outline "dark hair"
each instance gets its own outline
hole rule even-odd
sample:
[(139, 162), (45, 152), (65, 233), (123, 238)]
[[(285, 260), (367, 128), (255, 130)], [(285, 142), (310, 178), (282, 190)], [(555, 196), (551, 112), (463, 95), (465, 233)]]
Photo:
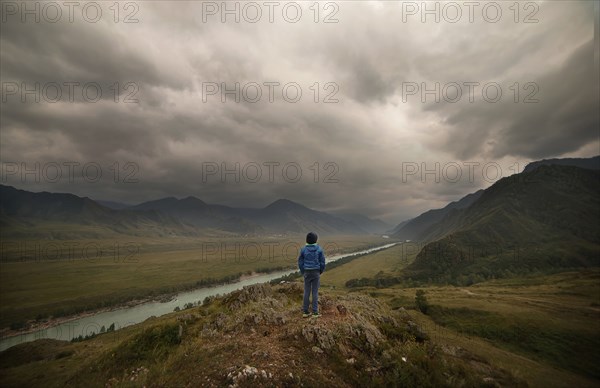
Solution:
[(318, 235), (314, 232), (309, 232), (306, 237), (306, 243), (308, 244), (312, 244), (316, 243), (318, 239)]

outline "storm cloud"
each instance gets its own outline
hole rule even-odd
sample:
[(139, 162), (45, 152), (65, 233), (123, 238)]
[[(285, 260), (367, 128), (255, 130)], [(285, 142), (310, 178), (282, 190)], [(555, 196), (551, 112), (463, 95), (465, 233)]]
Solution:
[[(428, 14), (420, 2), (368, 2), (276, 3), (271, 16), (265, 3), (227, 2), (228, 14), (219, 2), (147, 2), (120, 3), (118, 12), (108, 3), (79, 3), (70, 20), (63, 2), (52, 3), (63, 12), (60, 18), (44, 2), (25, 11), (21, 2), (3, 2), (0, 44), (2, 89), (1, 138), (2, 183), (34, 191), (63, 191), (99, 199), (135, 203), (167, 196), (196, 196), (207, 202), (250, 207), (264, 206), (279, 198), (287, 198), (320, 210), (356, 212), (395, 223), (492, 184), (497, 179), (522, 170), (527, 162), (544, 158), (593, 156), (599, 153), (598, 2), (548, 1), (521, 3), (518, 12), (509, 3), (477, 2), (473, 12), (458, 3), (428, 2)], [(102, 168), (102, 178), (92, 179), (79, 169), (87, 164)], [(60, 180), (54, 172), (56, 165), (64, 167)], [(78, 162), (71, 180), (66, 169)], [(39, 168), (40, 174), (22, 172)]]

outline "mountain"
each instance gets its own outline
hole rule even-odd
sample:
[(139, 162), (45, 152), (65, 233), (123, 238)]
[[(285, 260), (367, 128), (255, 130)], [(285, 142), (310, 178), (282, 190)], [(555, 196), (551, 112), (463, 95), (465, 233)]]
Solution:
[(74, 238), (80, 237), (93, 238), (106, 233), (159, 236), (166, 235), (204, 235), (208, 230), (239, 234), (258, 233), (304, 233), (308, 230), (329, 234), (363, 234), (367, 232), (355, 224), (329, 214), (311, 209), (290, 200), (280, 199), (263, 208), (236, 208), (214, 204), (208, 204), (198, 198), (191, 196), (181, 199), (171, 197), (145, 202), (138, 205), (117, 209), (105, 206), (87, 197), (83, 198), (72, 194), (43, 192), (35, 193), (0, 185), (0, 224), (3, 228), (3, 237)]
[(3, 237), (56, 238), (94, 238), (110, 233), (139, 235), (194, 234), (193, 230), (174, 219), (154, 211), (142, 212), (127, 210), (115, 210), (101, 205), (87, 197), (79, 197), (74, 194), (41, 192), (37, 193), (17, 189), (13, 187), (0, 185), (0, 212)]
[(596, 156), (591, 158), (573, 158), (551, 159), (547, 159), (530, 163), (526, 166), (523, 172), (530, 172), (542, 165), (556, 165), (571, 166), (595, 170), (600, 170), (600, 156)]
[[(454, 228), (451, 224), (458, 214), (479, 199), (483, 192), (483, 189), (476, 192), (469, 194), (458, 201), (452, 202), (442, 209), (429, 210), (415, 218), (403, 222), (388, 233), (393, 237), (402, 240), (408, 240), (431, 241), (441, 237), (449, 230)], [(548, 159), (529, 163), (525, 168), (523, 173), (528, 173), (542, 166), (555, 165), (570, 166), (594, 170), (600, 170), (600, 156), (596, 156), (591, 158), (574, 158)], [(443, 225), (439, 224), (446, 216), (448, 218)]]
[(169, 197), (150, 201), (130, 207), (129, 210), (140, 211), (155, 211), (163, 214), (167, 214), (184, 222), (197, 226), (209, 226), (211, 223), (211, 212), (208, 205), (198, 198), (191, 196), (180, 200), (174, 197)]
[(310, 230), (329, 234), (336, 233), (362, 234), (366, 233), (363, 229), (349, 222), (326, 213), (313, 210), (292, 201), (284, 199), (279, 199), (255, 213), (255, 217), (256, 221), (267, 230), (299, 232)]
[(376, 234), (381, 234), (385, 232), (390, 229), (390, 225), (381, 220), (377, 219), (370, 218), (366, 216), (356, 213), (336, 213), (335, 215), (344, 220), (358, 226), (362, 229), (369, 233)]
[(408, 219), (408, 220), (403, 221), (395, 226), (395, 227), (387, 231), (386, 234), (391, 235), (393, 235), (399, 232), (405, 225), (409, 223), (412, 219)]
[(506, 272), (533, 271), (541, 269), (600, 266), (600, 171), (562, 165), (540, 165), (527, 172), (503, 178), (487, 189), (467, 208), (449, 213), (440, 221), (424, 232), (425, 239), (432, 242), (425, 245), (407, 271), (413, 276), (448, 280), (467, 274), (482, 276), (498, 275), (503, 276)]
[(127, 204), (119, 202), (103, 200), (93, 200), (97, 203), (103, 206), (111, 209), (118, 210), (125, 209), (132, 206), (132, 205)]
[(130, 208), (136, 210), (154, 210), (171, 216), (196, 226), (216, 228), (231, 231), (250, 233), (259, 233), (263, 232), (276, 233), (299, 233), (311, 230), (321, 233), (338, 234), (351, 233), (366, 233), (361, 228), (351, 223), (323, 212), (310, 209), (298, 203), (285, 199), (277, 200), (262, 209), (242, 208), (236, 208), (220, 205), (207, 204), (195, 197), (189, 197), (179, 200), (173, 197), (147, 202)]
[(461, 199), (450, 203), (443, 208), (430, 210), (410, 220), (404, 222), (395, 227), (391, 233), (391, 237), (403, 240), (422, 240), (425, 236), (424, 234), (433, 226), (449, 214), (456, 211), (467, 208), (479, 198), (482, 194), (483, 190), (478, 191), (467, 195)]

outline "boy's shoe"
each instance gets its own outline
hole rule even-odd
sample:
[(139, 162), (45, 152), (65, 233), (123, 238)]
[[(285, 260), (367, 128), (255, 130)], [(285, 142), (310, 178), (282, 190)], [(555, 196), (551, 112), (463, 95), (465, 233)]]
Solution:
[(317, 312), (313, 313), (312, 316), (313, 318), (317, 318), (321, 316), (322, 315)]
[(305, 311), (307, 312), (303, 312), (303, 318), (307, 318), (310, 317), (310, 316), (309, 312)]

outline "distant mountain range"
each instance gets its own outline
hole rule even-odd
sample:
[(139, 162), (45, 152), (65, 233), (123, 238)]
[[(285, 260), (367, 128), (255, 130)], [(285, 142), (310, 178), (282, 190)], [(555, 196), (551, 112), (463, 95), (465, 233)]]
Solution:
[(346, 234), (367, 233), (364, 229), (353, 223), (331, 215), (327, 213), (310, 209), (298, 203), (284, 199), (279, 199), (263, 208), (236, 208), (220, 205), (214, 205), (208, 204), (195, 197), (188, 197), (180, 200), (172, 197), (154, 201), (146, 202), (128, 209), (139, 211), (156, 211), (173, 217), (193, 226), (204, 228), (213, 228), (242, 233), (293, 233), (311, 230), (318, 232), (332, 234)]
[(37, 193), (17, 189), (13, 187), (0, 185), (0, 222), (3, 237), (76, 238), (81, 237), (90, 238), (99, 237), (106, 233), (116, 233), (143, 236), (200, 235), (223, 232), (233, 234), (272, 234), (303, 233), (309, 230), (329, 234), (363, 234), (373, 232), (379, 225), (379, 230), (385, 230), (388, 226), (381, 221), (358, 215), (342, 218), (308, 208), (290, 200), (280, 199), (263, 208), (237, 208), (207, 203), (193, 196), (182, 199), (170, 197), (130, 206), (110, 201), (95, 201), (86, 197), (82, 198), (72, 194), (43, 192)]
[(142, 236), (169, 235), (192, 235), (196, 233), (194, 229), (169, 216), (155, 211), (139, 212), (126, 209), (120, 210), (114, 210), (99, 204), (89, 198), (66, 193), (54, 193), (44, 192), (36, 193), (17, 189), (13, 187), (0, 185), (0, 224), (3, 238), (39, 238), (62, 239), (92, 238), (101, 237), (114, 233)]

